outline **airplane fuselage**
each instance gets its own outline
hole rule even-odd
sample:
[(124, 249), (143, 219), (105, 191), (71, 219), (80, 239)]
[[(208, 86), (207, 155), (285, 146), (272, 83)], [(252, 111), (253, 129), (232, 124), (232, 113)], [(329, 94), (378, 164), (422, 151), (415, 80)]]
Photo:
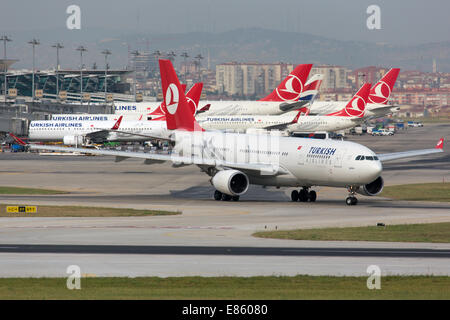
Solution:
[[(270, 164), (280, 168), (281, 174), (274, 175), (258, 171), (247, 171), (250, 183), (258, 185), (271, 186), (287, 186), (292, 187), (320, 185), (342, 187), (367, 184), (379, 177), (382, 171), (382, 164), (376, 157), (375, 153), (368, 148), (356, 143), (345, 141), (298, 138), (277, 136), (211, 132), (200, 132), (196, 133), (184, 132), (175, 132), (176, 142), (173, 153), (200, 158), (215, 160), (220, 159), (231, 163)], [(355, 160), (360, 155), (364, 155), (368, 160)], [(208, 172), (207, 165), (204, 171)]]

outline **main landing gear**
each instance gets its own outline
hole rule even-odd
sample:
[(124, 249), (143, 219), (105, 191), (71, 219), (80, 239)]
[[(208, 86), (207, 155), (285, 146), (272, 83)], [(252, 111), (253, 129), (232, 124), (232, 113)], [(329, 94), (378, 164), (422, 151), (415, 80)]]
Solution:
[(315, 202), (317, 198), (317, 195), (315, 191), (314, 190), (308, 191), (309, 187), (303, 187), (301, 190), (297, 191), (298, 190), (293, 190), (291, 194), (291, 200), (294, 202), (298, 201), (303, 202), (308, 202), (306, 201)]
[(346, 199), (346, 204), (349, 205), (356, 205), (358, 203), (358, 199), (355, 197), (356, 189), (355, 187), (351, 186), (349, 187), (348, 188), (349, 195)]
[(217, 190), (215, 190), (214, 196), (214, 200), (218, 201), (222, 200), (223, 201), (231, 201), (231, 200), (235, 201), (239, 201), (240, 197), (238, 196), (232, 196), (221, 192)]

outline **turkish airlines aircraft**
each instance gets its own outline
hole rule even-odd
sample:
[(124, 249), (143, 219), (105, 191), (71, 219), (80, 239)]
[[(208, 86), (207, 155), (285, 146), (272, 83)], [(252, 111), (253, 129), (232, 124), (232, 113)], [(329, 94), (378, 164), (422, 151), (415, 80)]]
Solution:
[[(399, 107), (387, 104), (400, 70), (399, 68), (392, 68), (378, 81), (370, 91), (368, 103), (366, 107), (365, 117), (381, 117), (393, 112), (399, 111)], [(310, 107), (310, 113), (320, 115), (331, 113), (342, 109), (347, 102), (333, 101), (314, 101)]]
[(379, 194), (383, 188), (382, 169), (382, 161), (386, 161), (442, 152), (443, 138), (435, 148), (377, 155), (367, 147), (356, 143), (329, 139), (325, 140), (263, 135), (242, 134), (204, 131), (196, 121), (190, 109), (170, 60), (160, 60), (160, 70), (165, 103), (168, 134), (167, 138), (175, 143), (173, 153), (169, 155), (140, 152), (135, 152), (100, 150), (92, 150), (81, 148), (66, 148), (30, 144), (29, 148), (37, 150), (51, 150), (67, 152), (80, 152), (113, 156), (120, 158), (139, 158), (148, 161), (170, 161), (176, 166), (195, 164), (210, 177), (211, 183), (216, 190), (213, 197), (217, 200), (239, 200), (240, 196), (246, 193), (250, 184), (269, 186), (302, 188), (291, 192), (292, 201), (316, 201), (317, 193), (309, 189), (314, 186), (327, 186), (347, 188), (349, 192), (346, 203), (353, 206), (357, 203), (355, 192), (371, 196)]
[(296, 67), (268, 96), (258, 101), (201, 101), (200, 106), (200, 111), (207, 105), (207, 111), (203, 114), (208, 115), (245, 115), (249, 114), (256, 115), (276, 115), (299, 109), (310, 101), (303, 96), (302, 100), (302, 94), (305, 90), (305, 84), (313, 64), (301, 64)]
[(366, 104), (371, 86), (370, 84), (365, 84), (345, 106), (341, 111), (322, 116), (306, 116), (309, 112), (308, 108), (304, 107), (296, 112), (289, 112), (281, 115), (267, 116), (250, 115), (232, 116), (197, 116), (196, 119), (202, 128), (209, 130), (225, 130), (229, 129), (240, 130), (246, 130), (252, 128), (259, 128), (269, 130), (277, 129), (289, 132), (298, 132), (337, 131), (354, 127), (362, 123)]
[[(124, 116), (122, 114), (117, 121), (109, 120), (107, 115), (61, 115), (52, 120), (31, 121), (29, 128), (29, 140), (34, 141), (61, 141), (66, 145), (88, 145), (94, 143), (101, 143), (110, 141), (123, 142), (141, 142), (148, 141), (150, 136), (163, 136), (167, 130), (164, 116), (155, 116), (152, 121), (123, 120)], [(187, 99), (190, 111), (194, 114), (201, 95), (203, 84), (198, 82), (191, 88), (187, 94)], [(186, 89), (182, 85), (182, 90)]]

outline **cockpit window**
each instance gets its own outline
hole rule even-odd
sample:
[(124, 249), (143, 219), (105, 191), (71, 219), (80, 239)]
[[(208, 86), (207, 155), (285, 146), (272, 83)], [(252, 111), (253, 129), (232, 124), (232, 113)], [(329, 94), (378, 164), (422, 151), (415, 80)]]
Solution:
[(365, 158), (362, 154), (360, 160), (364, 160)]
[(366, 160), (374, 160), (372, 156), (366, 156), (366, 158), (365, 156)]
[(373, 160), (378, 160), (380, 159), (376, 156), (372, 157), (375, 159)]
[(360, 160), (361, 156), (362, 155), (358, 155), (355, 160)]

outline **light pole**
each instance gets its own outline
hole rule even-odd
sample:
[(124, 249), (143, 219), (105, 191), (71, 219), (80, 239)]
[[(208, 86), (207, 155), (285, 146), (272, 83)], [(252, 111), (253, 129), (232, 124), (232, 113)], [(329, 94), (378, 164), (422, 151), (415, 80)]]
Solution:
[(39, 40), (33, 39), (32, 40), (28, 42), (28, 43), (32, 45), (33, 55), (33, 62), (32, 79), (32, 100), (34, 103), (35, 97), (35, 46), (40, 44)]
[(173, 65), (176, 56), (177, 56), (175, 52), (173, 51), (172, 51), (167, 54), (167, 55), (169, 59), (172, 63)]
[(59, 58), (59, 49), (60, 49), (64, 48), (64, 46), (58, 42), (54, 45), (51, 46), (54, 48), (56, 48), (57, 59), (56, 70), (56, 97), (58, 100), (59, 90), (59, 74), (58, 72), (60, 67)]
[(111, 53), (107, 48), (100, 53), (104, 54), (105, 58), (105, 78), (104, 82), (105, 96), (105, 105), (107, 102), (107, 71), (108, 69), (107, 56), (112, 54)]
[(199, 81), (201, 81), (201, 60), (205, 58), (200, 54), (199, 54), (194, 58), (197, 60), (197, 64)]
[(136, 100), (136, 67), (136, 60), (139, 53), (137, 50), (135, 50), (130, 53), (134, 56), (133, 65), (134, 70), (133, 77), (133, 88), (134, 100)]
[(187, 74), (187, 67), (186, 62), (187, 64), (187, 58), (190, 56), (186, 53), (188, 52), (183, 52), (180, 56), (184, 58), (184, 81), (186, 84)]
[(6, 50), (6, 43), (11, 41), (13, 40), (7, 37), (9, 36), (3, 35), (4, 36), (0, 37), (0, 41), (3, 41), (4, 43), (4, 83), (4, 94), (5, 106), (7, 102), (7, 65), (6, 58), (7, 60)]
[(82, 72), (83, 68), (83, 64), (82, 60), (83, 52), (85, 52), (88, 50), (83, 46), (79, 46), (76, 50), (80, 52), (80, 98), (81, 106), (83, 103), (83, 76)]

